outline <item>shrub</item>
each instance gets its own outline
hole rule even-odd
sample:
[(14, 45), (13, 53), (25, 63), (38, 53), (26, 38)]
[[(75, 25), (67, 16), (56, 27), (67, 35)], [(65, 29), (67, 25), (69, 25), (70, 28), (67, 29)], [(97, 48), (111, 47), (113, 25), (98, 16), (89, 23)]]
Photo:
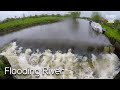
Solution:
[(93, 12), (91, 16), (92, 20), (98, 23), (100, 23), (102, 19), (101, 14), (98, 12)]

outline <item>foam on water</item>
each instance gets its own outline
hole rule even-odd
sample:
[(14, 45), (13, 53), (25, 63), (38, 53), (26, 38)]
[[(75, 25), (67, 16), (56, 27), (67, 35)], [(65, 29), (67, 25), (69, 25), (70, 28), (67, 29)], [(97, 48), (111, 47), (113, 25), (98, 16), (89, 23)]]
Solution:
[(71, 53), (71, 52), (70, 48), (67, 53), (63, 53), (59, 51), (56, 51), (56, 52), (54, 55), (51, 50), (45, 50), (45, 52), (41, 53), (37, 48), (36, 52), (34, 52), (30, 49), (26, 49), (24, 53), (22, 49), (22, 47), (18, 47), (16, 46), (16, 42), (12, 42), (9, 47), (5, 48), (7, 49), (3, 51), (0, 53), (0, 55), (3, 55), (7, 57), (12, 67), (12, 68), (17, 69), (29, 69), (27, 68), (34, 69), (40, 69), (46, 67), (54, 69), (59, 68), (65, 69), (64, 70), (62, 74), (63, 75), (41, 75), (40, 77), (36, 77), (36, 76), (32, 74), (30, 75), (16, 75), (16, 78), (26, 79), (24, 78), (33, 79), (113, 79), (118, 73), (120, 69), (119, 68), (120, 64), (119, 59), (114, 53), (108, 54), (109, 53), (103, 54), (102, 53), (98, 56), (93, 55), (95, 54), (91, 54), (92, 58), (89, 58), (85, 56), (81, 56), (76, 54)]

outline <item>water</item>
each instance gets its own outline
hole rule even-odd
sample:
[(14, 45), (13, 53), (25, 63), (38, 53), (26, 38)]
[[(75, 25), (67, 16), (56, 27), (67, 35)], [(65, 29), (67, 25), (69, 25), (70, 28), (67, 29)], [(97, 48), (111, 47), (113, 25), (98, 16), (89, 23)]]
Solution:
[[(109, 54), (108, 53), (104, 54), (99, 54), (99, 56), (95, 56), (94, 54), (91, 54), (92, 58), (87, 58), (89, 57), (77, 55), (72, 53), (70, 49), (69, 49), (67, 53), (61, 53), (60, 51), (56, 51), (54, 55), (51, 50), (44, 50), (46, 51), (42, 53), (38, 50), (35, 52), (34, 52), (30, 49), (26, 49), (24, 53), (22, 50), (22, 48), (17, 49), (16, 43), (14, 42), (10, 44), (10, 45), (6, 50), (1, 53), (0, 54), (6, 56), (12, 67), (13, 70), (14, 68), (14, 72), (18, 72), (17, 70), (19, 69), (19, 73), (20, 72), (23, 74), (16, 74), (14, 73), (15, 78), (20, 79), (112, 79), (117, 75), (120, 70), (119, 65), (120, 67), (120, 62), (118, 57), (113, 53)], [(44, 74), (42, 73), (42, 69), (46, 67), (47, 69), (55, 69), (64, 70), (59, 75), (48, 73), (49, 74)], [(29, 72), (31, 71), (32, 69), (32, 73), (28, 73)], [(24, 72), (28, 72), (26, 73), (22, 73)], [(48, 70), (46, 71), (49, 72)]]
[(45, 25), (37, 26), (30, 28), (24, 29), (20, 31), (8, 34), (9, 35), (0, 36), (0, 47), (2, 47), (6, 44), (11, 42), (12, 41), (16, 41), (18, 46), (20, 46), (26, 48), (30, 48), (34, 50), (37, 49), (41, 49), (39, 50), (43, 51), (47, 49), (51, 49), (52, 51), (61, 50), (65, 52), (70, 48), (74, 50), (72, 51), (78, 52), (80, 51), (84, 53), (87, 52), (88, 48), (92, 47), (96, 48), (102, 46), (110, 45), (110, 43), (108, 39), (102, 34), (98, 34), (92, 30), (93, 29), (89, 26), (89, 22), (85, 20), (81, 20), (80, 19), (76, 20), (66, 20), (61, 22), (50, 24)]
[[(11, 33), (6, 35), (0, 36), (0, 47), (4, 47), (5, 44), (10, 44), (2, 51), (1, 51), (0, 55), (4, 55), (8, 60), (11, 64), (12, 68), (18, 70), (18, 69), (25, 70), (25, 69), (40, 70), (45, 67), (53, 69), (64, 69), (62, 75), (42, 75), (38, 72), (37, 75), (41, 75), (36, 77), (35, 73), (33, 73), (29, 75), (15, 75), (16, 78), (27, 79), (79, 79), (112, 79), (117, 75), (120, 70), (119, 68), (120, 66), (119, 58), (113, 53), (104, 53), (100, 52), (97, 56), (94, 52), (89, 52), (88, 53), (88, 48), (97, 48), (103, 46), (111, 45), (108, 39), (102, 34), (97, 33), (93, 31), (91, 27), (89, 26), (89, 22), (85, 20), (81, 20), (80, 19), (76, 20), (66, 20), (61, 22), (50, 24), (37, 26), (21, 30), (21, 31)], [(89, 53), (90, 57), (89, 58), (88, 54)]]

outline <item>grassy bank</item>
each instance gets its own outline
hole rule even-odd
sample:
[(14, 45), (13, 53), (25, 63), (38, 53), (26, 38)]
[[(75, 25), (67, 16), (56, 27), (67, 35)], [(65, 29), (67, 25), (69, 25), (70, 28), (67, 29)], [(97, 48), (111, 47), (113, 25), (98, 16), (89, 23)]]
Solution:
[(0, 79), (12, 79), (13, 78), (9, 73), (5, 74), (5, 67), (11, 67), (11, 66), (6, 57), (0, 55)]
[(110, 40), (111, 38), (115, 40), (120, 43), (120, 33), (119, 35), (118, 30), (114, 29), (113, 29), (110, 27), (106, 25), (102, 25), (102, 27), (106, 29), (107, 31), (105, 34)]
[(0, 34), (4, 34), (10, 32), (15, 31), (28, 27), (36, 25), (43, 24), (51, 23), (59, 21), (63, 19), (63, 17), (54, 17), (51, 16), (47, 17), (31, 17), (25, 18), (17, 19), (2, 23), (0, 23)]
[(112, 44), (115, 48), (114, 54), (115, 53), (120, 59), (120, 34), (118, 30), (114, 29), (109, 26), (105, 25), (103, 25), (101, 26), (107, 30), (107, 32), (105, 34), (109, 39)]

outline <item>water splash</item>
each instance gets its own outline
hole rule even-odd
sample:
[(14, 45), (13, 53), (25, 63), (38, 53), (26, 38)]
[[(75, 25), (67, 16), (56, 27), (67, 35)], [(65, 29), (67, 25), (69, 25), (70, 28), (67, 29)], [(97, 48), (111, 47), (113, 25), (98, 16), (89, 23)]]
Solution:
[(46, 67), (54, 69), (59, 68), (65, 69), (62, 75), (42, 75), (38, 77), (37, 78), (34, 74), (28, 75), (15, 75), (16, 78), (25, 79), (113, 79), (118, 73), (120, 69), (119, 68), (120, 64), (119, 59), (114, 53), (108, 54), (102, 54), (102, 53), (98, 56), (93, 55), (95, 54), (91, 54), (92, 58), (89, 58), (85, 56), (81, 56), (76, 54), (71, 53), (71, 49), (69, 49), (67, 53), (63, 53), (60, 51), (56, 51), (56, 52), (54, 55), (51, 50), (45, 50), (42, 54), (37, 48), (36, 52), (34, 52), (30, 49), (26, 49), (24, 53), (23, 50), (23, 48), (16, 45), (16, 42), (13, 42), (5, 50), (0, 53), (0, 55), (3, 55), (7, 57), (12, 67), (12, 68), (17, 69), (27, 69), (29, 68), (34, 70), (36, 69), (40, 69)]

